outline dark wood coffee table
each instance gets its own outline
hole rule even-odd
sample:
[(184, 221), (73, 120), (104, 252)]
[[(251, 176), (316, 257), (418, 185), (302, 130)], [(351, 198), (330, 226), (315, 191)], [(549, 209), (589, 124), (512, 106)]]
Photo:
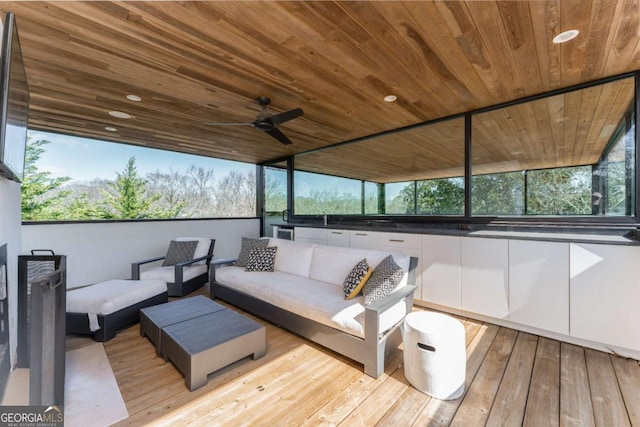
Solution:
[(206, 315), (225, 309), (225, 307), (204, 296), (195, 296), (197, 297), (186, 298), (150, 307), (144, 308), (140, 310), (140, 334), (147, 337), (155, 346), (157, 355), (161, 355), (161, 332), (162, 328)]
[(161, 353), (165, 360), (171, 360), (178, 369), (184, 375), (187, 388), (192, 391), (207, 383), (207, 375), (245, 357), (252, 355), (254, 360), (263, 356), (266, 352), (266, 336), (264, 326), (230, 309), (225, 309), (165, 327), (161, 331)]

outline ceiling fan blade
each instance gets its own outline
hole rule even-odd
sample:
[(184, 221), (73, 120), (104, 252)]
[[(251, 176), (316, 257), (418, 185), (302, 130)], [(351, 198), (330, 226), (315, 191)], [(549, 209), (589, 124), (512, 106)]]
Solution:
[(295, 109), (291, 110), (278, 114), (274, 115), (269, 118), (272, 123), (277, 126), (287, 121), (294, 119), (303, 115), (304, 113), (300, 107)]
[(265, 132), (283, 144), (287, 145), (292, 143), (279, 129), (275, 128), (271, 129), (273, 130), (266, 130)]
[(250, 126), (253, 124), (251, 123), (242, 123), (222, 122), (211, 122), (209, 123), (203, 123), (204, 125), (209, 126)]

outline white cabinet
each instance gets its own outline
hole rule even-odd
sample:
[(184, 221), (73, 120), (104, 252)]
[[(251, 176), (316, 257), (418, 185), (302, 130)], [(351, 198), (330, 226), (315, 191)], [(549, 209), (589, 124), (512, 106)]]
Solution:
[(508, 240), (483, 238), (463, 238), (461, 244), (461, 309), (502, 319), (507, 319), (509, 313), (508, 298)]
[(349, 230), (336, 230), (332, 229), (328, 231), (328, 245), (335, 246), (346, 247), (350, 247)]
[(324, 228), (297, 227), (296, 227), (294, 235), (296, 241), (305, 242), (315, 244), (322, 244), (326, 245), (328, 241), (327, 234), (328, 230)]
[(461, 309), (461, 238), (456, 236), (424, 235), (422, 239), (421, 274), (421, 289), (415, 298), (428, 302), (458, 309)]
[(640, 275), (637, 270), (640, 260), (640, 247), (590, 244), (572, 244), (570, 246), (570, 334), (575, 337), (640, 351)]
[(378, 233), (372, 232), (358, 231), (352, 230), (349, 233), (350, 247), (354, 248), (371, 249), (375, 246), (375, 235)]
[(563, 334), (569, 334), (569, 243), (516, 240), (509, 240), (509, 320), (514, 322)]

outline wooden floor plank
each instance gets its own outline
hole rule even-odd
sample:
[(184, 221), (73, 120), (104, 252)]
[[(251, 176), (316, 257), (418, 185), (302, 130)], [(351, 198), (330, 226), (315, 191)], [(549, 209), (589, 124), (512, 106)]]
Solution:
[(363, 373), (355, 380), (350, 383), (342, 392), (337, 394), (332, 398), (328, 400), (325, 405), (301, 424), (301, 427), (330, 426), (336, 425), (341, 422), (353, 411), (384, 381), (392, 374), (402, 366), (402, 353), (399, 351), (393, 353), (384, 372), (377, 380)]
[(561, 343), (560, 391), (560, 426), (583, 426), (588, 427), (595, 426), (595, 422), (591, 398), (588, 375), (586, 365), (584, 351), (582, 347), (577, 346), (566, 343)]
[(529, 395), (526, 407), (523, 426), (559, 426), (559, 411), (560, 389), (559, 379), (560, 371), (560, 346), (558, 341), (540, 337), (538, 342), (529, 391)]
[(383, 418), (386, 413), (410, 386), (404, 375), (403, 369), (397, 369), (392, 375), (385, 380), (382, 384), (370, 394), (368, 398), (352, 411), (346, 419), (337, 425), (343, 427), (360, 426), (371, 426), (375, 425)]
[(487, 427), (518, 426), (522, 424), (526, 405), (531, 375), (533, 368), (538, 338), (533, 335), (520, 332), (518, 336), (507, 366), (486, 424)]
[[(494, 325), (486, 324), (482, 326), (466, 349), (467, 357), (465, 387), (465, 391), (468, 391), (487, 353), (500, 329), (500, 327)], [(464, 398), (464, 396), (458, 399), (446, 401), (435, 399), (431, 399), (416, 419), (412, 426), (448, 426), (453, 418), (460, 405)]]
[(501, 328), (496, 337), (463, 400), (450, 425), (454, 427), (476, 426), (485, 424), (490, 412), (502, 379), (518, 334), (514, 329)]
[(585, 349), (586, 362), (589, 378), (595, 422), (599, 426), (610, 426), (623, 427), (630, 426), (630, 422), (611, 359), (610, 355), (605, 353), (589, 349)]
[(615, 356), (611, 356), (612, 363), (618, 380), (625, 404), (630, 420), (632, 426), (640, 426), (640, 387), (637, 386), (640, 384), (640, 363), (636, 360)]
[(376, 425), (376, 427), (387, 427), (407, 426), (412, 425), (418, 416), (422, 411), (431, 398), (431, 397), (419, 391), (413, 387), (410, 386)]

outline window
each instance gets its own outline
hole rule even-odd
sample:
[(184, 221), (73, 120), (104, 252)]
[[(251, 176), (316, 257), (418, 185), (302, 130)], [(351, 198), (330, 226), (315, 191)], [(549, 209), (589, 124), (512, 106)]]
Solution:
[(23, 220), (76, 220), (229, 217), (256, 216), (256, 183), (254, 165), (174, 152), (30, 130), (28, 136), (25, 180), (22, 186), (22, 208)]
[(348, 214), (362, 214), (362, 192), (361, 181), (353, 179), (300, 171), (295, 171), (294, 178), (294, 211), (296, 215)]

